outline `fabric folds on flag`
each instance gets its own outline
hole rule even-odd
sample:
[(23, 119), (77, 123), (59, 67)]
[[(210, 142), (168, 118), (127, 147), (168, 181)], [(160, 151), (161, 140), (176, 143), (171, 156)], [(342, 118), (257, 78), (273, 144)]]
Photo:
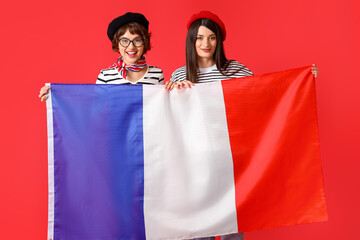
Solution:
[(280, 72), (195, 85), (192, 89), (166, 91), (163, 86), (131, 85), (51, 84), (50, 98), (47, 102), (49, 157), (49, 204), (48, 239), (59, 240), (88, 239), (125, 240), (152, 240), (186, 239), (265, 229), (328, 220), (322, 179), (314, 79), (309, 66)]

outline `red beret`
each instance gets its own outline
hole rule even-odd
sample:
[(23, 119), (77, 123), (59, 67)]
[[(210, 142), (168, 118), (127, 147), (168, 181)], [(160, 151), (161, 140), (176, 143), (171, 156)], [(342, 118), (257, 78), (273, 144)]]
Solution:
[(221, 20), (218, 16), (208, 11), (201, 11), (198, 13), (193, 15), (188, 22), (187, 27), (189, 29), (191, 24), (196, 20), (199, 19), (203, 18), (207, 18), (215, 22), (220, 27), (223, 40), (225, 40), (226, 36), (226, 31), (224, 23)]

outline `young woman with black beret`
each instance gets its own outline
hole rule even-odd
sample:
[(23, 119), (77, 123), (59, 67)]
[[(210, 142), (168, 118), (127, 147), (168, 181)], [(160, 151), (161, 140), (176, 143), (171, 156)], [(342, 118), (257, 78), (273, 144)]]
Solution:
[[(98, 84), (147, 84), (154, 85), (163, 84), (164, 80), (163, 76), (163, 72), (160, 68), (147, 64), (144, 54), (151, 48), (150, 41), (151, 34), (149, 33), (148, 28), (149, 23), (145, 16), (139, 13), (129, 12), (116, 18), (109, 24), (107, 32), (108, 37), (112, 43), (112, 49), (120, 54), (119, 58), (108, 68), (101, 70), (96, 82)], [(41, 101), (45, 101), (50, 87), (48, 86), (43, 86), (40, 91), (40, 95)]]

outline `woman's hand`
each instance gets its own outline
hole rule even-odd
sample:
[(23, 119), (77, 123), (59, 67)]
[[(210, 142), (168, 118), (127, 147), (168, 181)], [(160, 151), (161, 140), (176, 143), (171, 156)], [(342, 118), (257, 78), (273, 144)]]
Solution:
[(186, 87), (190, 88), (195, 85), (194, 84), (194, 83), (188, 80), (183, 80), (185, 81), (176, 81), (178, 82), (167, 81), (165, 85), (165, 89), (170, 91), (175, 88), (181, 89), (179, 88), (185, 87), (186, 89)]
[(46, 101), (48, 92), (49, 92), (50, 88), (50, 86), (43, 86), (40, 91), (39, 97), (43, 103), (43, 101)]
[(173, 82), (170, 80), (166, 82), (164, 86), (165, 86), (165, 89), (170, 91), (175, 87), (176, 83), (177, 82)]
[(319, 73), (319, 71), (315, 64), (311, 64), (313, 65), (312, 71), (311, 69), (313, 76), (314, 74), (315, 79), (318, 75)]

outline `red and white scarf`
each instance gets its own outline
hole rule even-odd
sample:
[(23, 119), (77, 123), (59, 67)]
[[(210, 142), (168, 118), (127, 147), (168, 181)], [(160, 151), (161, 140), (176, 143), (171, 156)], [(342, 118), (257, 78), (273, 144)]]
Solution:
[(123, 61), (123, 57), (121, 55), (114, 63), (114, 64), (110, 66), (110, 68), (115, 67), (117, 67), (120, 73), (125, 80), (127, 75), (126, 73), (126, 69), (127, 70), (135, 72), (139, 71), (145, 67), (146, 65), (146, 60), (144, 56), (135, 64), (133, 65), (128, 65)]

